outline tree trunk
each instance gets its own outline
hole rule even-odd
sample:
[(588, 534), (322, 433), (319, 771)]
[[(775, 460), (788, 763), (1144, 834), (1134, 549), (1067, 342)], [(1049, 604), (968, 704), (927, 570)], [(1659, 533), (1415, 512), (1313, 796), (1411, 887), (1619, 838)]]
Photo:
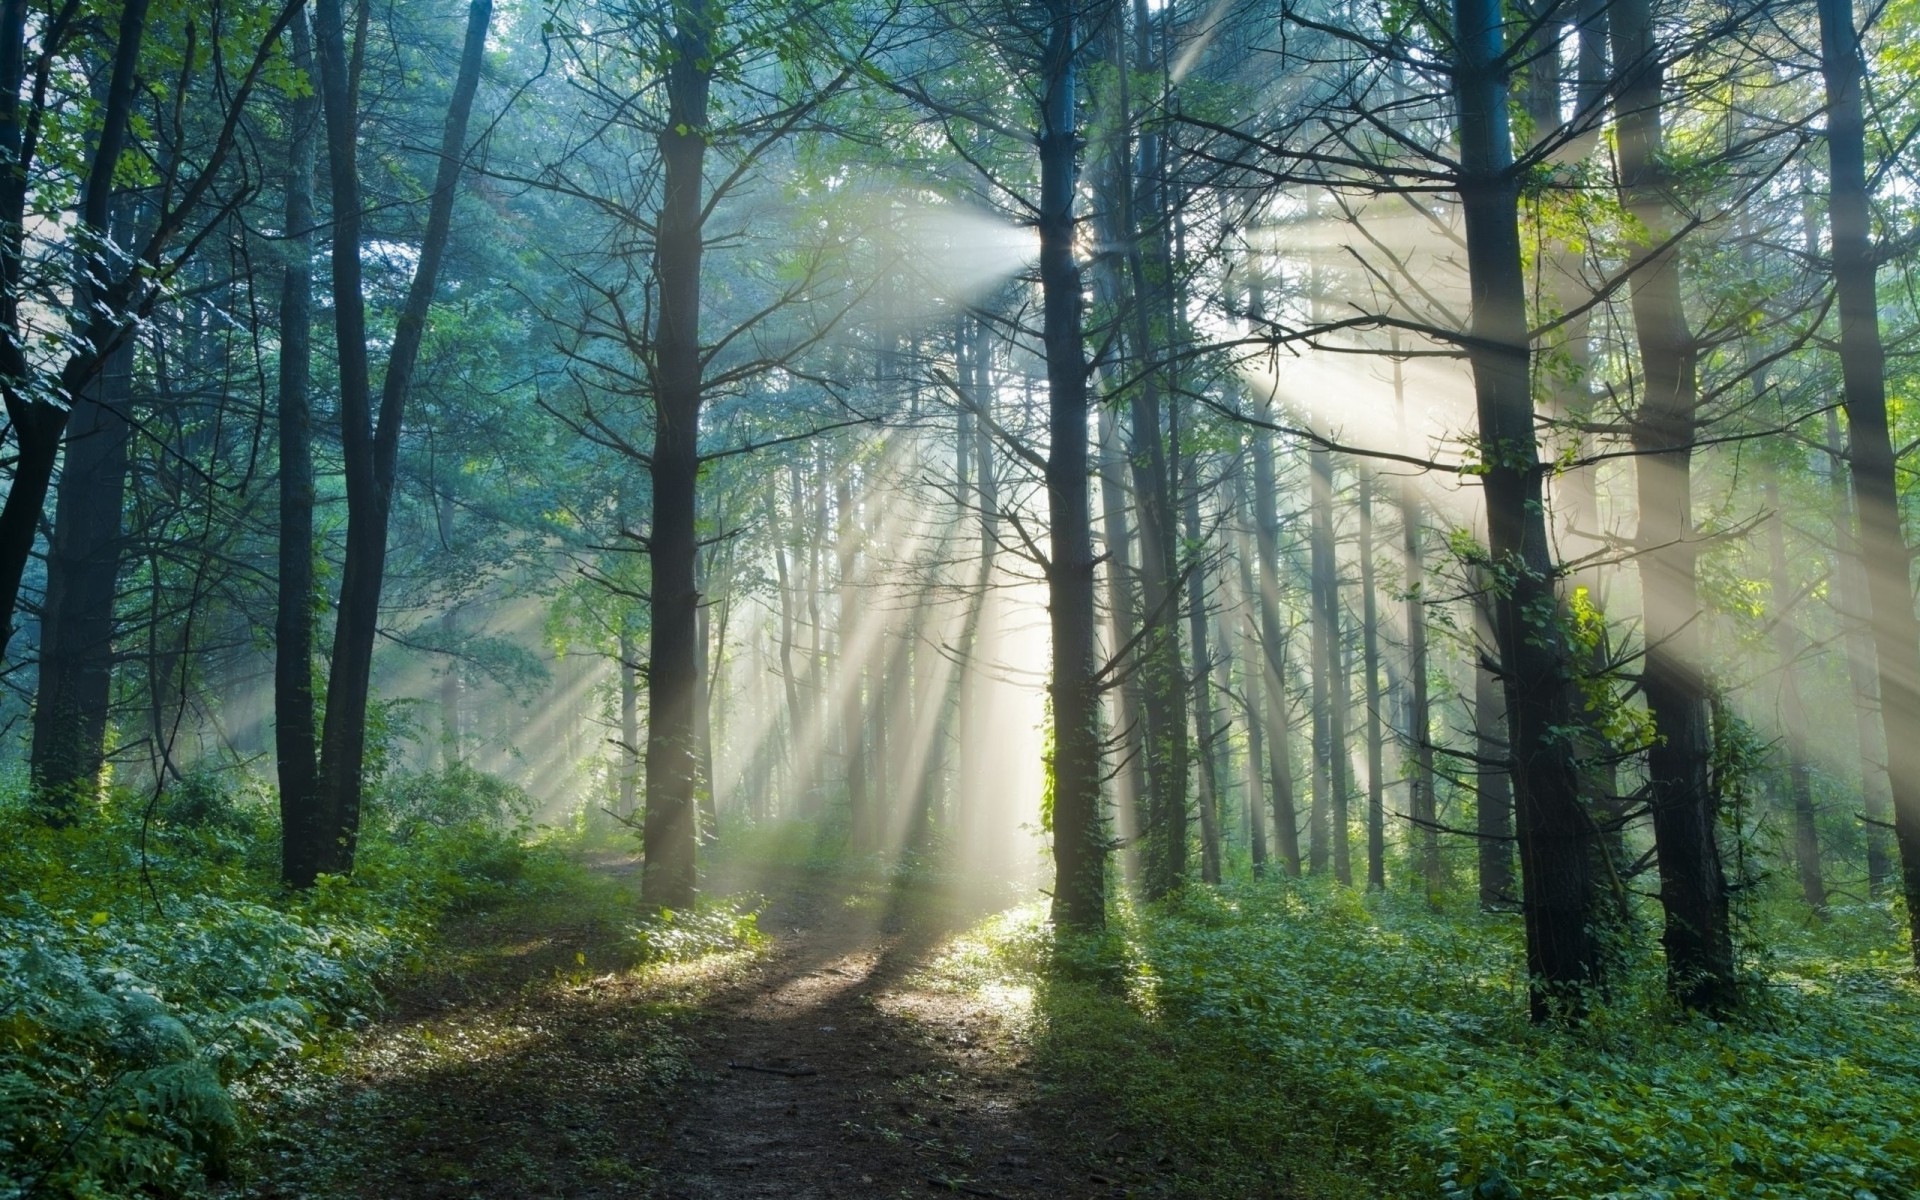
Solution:
[[(51, 820), (68, 820), (97, 786), (103, 765), (112, 689), (115, 615), (123, 540), (122, 522), (132, 429), (129, 422), (135, 353), (130, 335), (115, 343), (98, 375), (75, 397), (67, 421), (66, 445), (46, 559), (46, 589), (42, 609), (39, 680), (33, 716), (30, 767), (41, 809)], [(123, 199), (116, 204), (118, 233), (126, 240), (131, 207)]]
[(1867, 608), (1876, 654), (1896, 843), (1899, 850), (1913, 957), (1920, 966), (1920, 622), (1915, 619), (1910, 553), (1901, 529), (1895, 455), (1889, 430), (1885, 385), (1885, 355), (1879, 330), (1870, 201), (1867, 185), (1862, 89), (1864, 66), (1848, 0), (1820, 0), (1822, 67), (1826, 85), (1832, 257), (1839, 312), (1843, 397), (1850, 433), (1853, 495), (1860, 525), (1860, 552), (1868, 571)]
[(1309, 817), (1309, 868), (1317, 874), (1326, 871), (1331, 861), (1341, 882), (1350, 882), (1344, 849), (1335, 848), (1345, 844), (1345, 705), (1339, 702), (1335, 679), (1339, 669), (1339, 602), (1332, 504), (1334, 486), (1331, 453), (1317, 446), (1309, 451), (1310, 493), (1309, 569), (1311, 608), (1310, 638), (1313, 720), (1313, 799)]
[(836, 475), (835, 500), (838, 523), (835, 537), (839, 598), (836, 686), (844, 690), (839, 711), (841, 751), (848, 811), (850, 845), (857, 855), (873, 849), (873, 833), (863, 721), (863, 681), (866, 663), (855, 660), (854, 651), (860, 648), (859, 626), (855, 614), (858, 606), (855, 573), (858, 551), (857, 523), (848, 471), (842, 470)]
[(1781, 664), (1777, 693), (1777, 714), (1785, 736), (1788, 787), (1793, 821), (1795, 865), (1804, 900), (1817, 915), (1824, 915), (1827, 901), (1812, 791), (1812, 767), (1809, 755), (1807, 717), (1798, 686), (1798, 661), (1803, 647), (1787, 606), (1792, 597), (1790, 573), (1785, 545), (1785, 524), (1777, 481), (1769, 480), (1766, 485), (1767, 502), (1773, 513), (1769, 523), (1769, 561), (1774, 645)]
[(1375, 890), (1385, 889), (1384, 742), (1381, 715), (1380, 657), (1378, 643), (1378, 611), (1374, 573), (1373, 480), (1364, 471), (1359, 480), (1360, 561), (1362, 602), (1362, 647), (1368, 781), (1367, 808), (1367, 852), (1368, 888)]
[(442, 134), (438, 167), (418, 263), (395, 328), (377, 416), (372, 409), (362, 269), (361, 196), (357, 157), (358, 116), (353, 99), (340, 0), (316, 0), (314, 25), (333, 204), (333, 283), (342, 451), (348, 509), (345, 558), (332, 652), (319, 766), (323, 837), (319, 869), (343, 874), (352, 870), (357, 842), (373, 656), (385, 566), (387, 532), (404, 409), (451, 226), (453, 201), (466, 150), (466, 131), (484, 55), (492, 0), (472, 0), (459, 70)]
[(1259, 572), (1258, 594), (1262, 664), (1267, 706), (1267, 744), (1273, 815), (1279, 853), (1288, 876), (1298, 878), (1302, 869), (1296, 810), (1287, 688), (1290, 672), (1286, 654), (1288, 633), (1281, 628), (1277, 501), (1271, 434), (1256, 430), (1253, 440), (1256, 544)]
[[(1109, 639), (1115, 653), (1130, 643), (1140, 625), (1126, 507), (1123, 454), (1116, 420), (1110, 406), (1101, 405), (1098, 420), (1100, 455), (1099, 469), (1109, 615)], [(1137, 843), (1144, 830), (1140, 806), (1149, 793), (1144, 722), (1139, 686), (1135, 674), (1123, 665), (1117, 669), (1122, 681), (1113, 691), (1118, 745), (1124, 761), (1114, 780), (1117, 833), (1123, 849), (1120, 859), (1124, 878), (1130, 885), (1138, 882), (1141, 855)]]
[(1882, 897), (1892, 883), (1893, 859), (1888, 834), (1892, 809), (1884, 730), (1880, 712), (1877, 664), (1866, 599), (1866, 566), (1860, 557), (1845, 449), (1836, 412), (1830, 409), (1826, 416), (1826, 445), (1831, 459), (1832, 523), (1835, 544), (1833, 600), (1842, 622), (1860, 768), (1862, 815), (1866, 823), (1865, 834), (1869, 895)]
[[(314, 536), (315, 491), (309, 390), (311, 369), (313, 182), (319, 115), (317, 98), (310, 92), (291, 101), (288, 116), (290, 139), (286, 180), (284, 267), (279, 301), (278, 424), (279, 446), (279, 536), (275, 635), (275, 739), (282, 832), (282, 880), (297, 888), (311, 887), (319, 866), (321, 832), (318, 820), (316, 703), (313, 691), (315, 619)], [(311, 75), (314, 55), (304, 12), (290, 23), (291, 64)]]
[[(22, 580), (29, 561), (71, 410), (85, 406), (98, 377), (131, 334), (126, 315), (131, 297), (112, 286), (109, 259), (103, 245), (109, 236), (116, 171), (126, 146), (135, 102), (149, 0), (126, 0), (120, 10), (104, 101), (99, 105), (99, 130), (81, 190), (73, 241), (78, 248), (72, 303), (79, 343), (64, 362), (57, 391), (67, 399), (59, 402), (24, 385), (34, 374), (22, 328), (23, 308), (31, 307), (21, 241), (28, 226), (26, 169), (20, 115), (27, 6), (10, 0), (0, 11), (0, 88), (8, 88), (0, 108), (0, 152), (12, 163), (0, 213), (0, 329), (0, 391), (15, 438), (17, 455), (0, 519), (0, 655), (10, 646)], [(53, 711), (67, 707), (61, 699)]]
[(1051, 547), (1047, 573), (1053, 664), (1049, 691), (1053, 708), (1052, 819), (1056, 875), (1052, 914), (1057, 926), (1081, 932), (1105, 928), (1105, 836), (1100, 812), (1101, 750), (1099, 691), (1095, 678), (1095, 564), (1092, 546), (1088, 450), (1088, 375), (1083, 346), (1081, 273), (1074, 252), (1078, 133), (1076, 119), (1077, 0), (1049, 0), (1046, 6), (1047, 34), (1042, 65), (1039, 232), (1047, 376), (1049, 445), (1045, 467)]
[[(1507, 717), (1498, 676), (1476, 655), (1473, 671), (1475, 686), (1474, 706), (1476, 758), (1476, 809), (1478, 902), (1484, 912), (1509, 907), (1514, 901), (1513, 798), (1508, 768)], [(1491, 617), (1482, 603), (1474, 605), (1480, 627), (1475, 641), (1492, 642)]]
[(1683, 311), (1680, 261), (1670, 239), (1677, 223), (1667, 198), (1661, 104), (1663, 76), (1647, 0), (1615, 0), (1610, 13), (1616, 61), (1625, 76), (1616, 99), (1616, 135), (1622, 203), (1641, 225), (1650, 244), (1633, 256), (1629, 296), (1642, 367), (1643, 400), (1633, 423), (1639, 518), (1638, 536), (1645, 645), (1641, 686), (1656, 732), (1647, 754), (1648, 794), (1660, 872), (1669, 990), (1684, 1005), (1717, 1013), (1738, 1000), (1726, 883), (1717, 843), (1717, 803), (1711, 780), (1712, 733), (1698, 630), (1697, 544), (1692, 538), (1690, 461), (1697, 420), (1696, 348)]
[(1512, 159), (1502, 7), (1493, 0), (1453, 0), (1456, 56), (1453, 79), (1458, 106), (1461, 199), (1465, 225), (1471, 304), (1469, 359), (1473, 376), (1492, 562), (1503, 583), (1491, 599), (1506, 697), (1522, 869), (1531, 1015), (1535, 1020), (1584, 1015), (1591, 991), (1607, 979), (1597, 889), (1604, 868), (1592, 821), (1582, 808), (1575, 750), (1564, 736), (1579, 708), (1566, 641), (1556, 619), (1555, 570), (1545, 525), (1541, 466), (1534, 429), (1525, 282), (1518, 229), (1518, 184)]
[(665, 171), (657, 225), (654, 270), (657, 293), (653, 351), (657, 423), (652, 453), (652, 533), (648, 544), (651, 569), (648, 722), (642, 899), (647, 908), (687, 908), (695, 900), (697, 821), (695, 794), (697, 763), (695, 707), (700, 679), (697, 645), (696, 529), (699, 423), (703, 399), (703, 369), (700, 336), (701, 269), (704, 246), (704, 171), (712, 61), (710, 6), (690, 0), (675, 0), (667, 70), (668, 119), (657, 137)]
[[(1189, 637), (1193, 658), (1191, 697), (1195, 733), (1200, 756), (1200, 823), (1203, 882), (1217, 885), (1221, 880), (1220, 794), (1224, 779), (1210, 679), (1213, 668), (1208, 633), (1206, 580), (1197, 569), (1189, 572), (1185, 586)], [(1187, 542), (1195, 547), (1205, 544), (1199, 509), (1197, 463), (1191, 455), (1187, 457), (1184, 503)]]
[(638, 718), (640, 687), (638, 664), (639, 648), (628, 619), (622, 618), (619, 638), (620, 740), (618, 757), (619, 769), (619, 814), (630, 819), (637, 814), (640, 767), (639, 723)]
[[(1267, 834), (1268, 821), (1263, 772), (1265, 768), (1264, 658), (1259, 650), (1255, 627), (1259, 612), (1253, 569), (1254, 551), (1243, 528), (1235, 537), (1234, 554), (1238, 566), (1241, 610), (1234, 619), (1232, 643), (1240, 669), (1243, 710), (1248, 732), (1248, 756), (1245, 775), (1247, 818), (1252, 873), (1257, 879), (1264, 876), (1270, 851)], [(1236, 487), (1236, 509), (1243, 514), (1249, 511), (1243, 483)]]

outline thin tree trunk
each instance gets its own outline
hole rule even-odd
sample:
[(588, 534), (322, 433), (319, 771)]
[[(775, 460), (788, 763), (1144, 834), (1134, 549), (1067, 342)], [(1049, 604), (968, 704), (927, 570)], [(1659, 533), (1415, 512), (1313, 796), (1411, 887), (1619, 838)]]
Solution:
[(1336, 834), (1344, 840), (1345, 826), (1337, 823), (1335, 807), (1344, 808), (1344, 773), (1338, 766), (1345, 753), (1343, 715), (1335, 701), (1334, 679), (1338, 660), (1338, 598), (1332, 506), (1333, 470), (1330, 452), (1317, 446), (1309, 451), (1310, 493), (1309, 570), (1311, 607), (1310, 622), (1313, 740), (1313, 798), (1309, 816), (1309, 869), (1317, 874), (1326, 871), (1330, 862), (1345, 856), (1334, 853), (1333, 838)]
[(640, 682), (638, 666), (639, 648), (628, 619), (622, 617), (619, 639), (620, 726), (619, 767), (619, 812), (624, 817), (634, 817), (638, 809), (640, 774), (639, 712)]
[(1298, 878), (1302, 869), (1295, 798), (1288, 697), (1287, 632), (1281, 629), (1278, 560), (1278, 518), (1271, 434), (1257, 430), (1253, 437), (1255, 533), (1259, 572), (1258, 594), (1262, 664), (1267, 705), (1267, 743), (1271, 797), (1278, 848), (1287, 875)]
[[(275, 740), (282, 831), (282, 881), (299, 889), (312, 885), (319, 866), (316, 703), (313, 692), (315, 619), (314, 538), (315, 487), (312, 454), (311, 369), (313, 184), (319, 116), (318, 99), (310, 92), (290, 101), (288, 117), (290, 136), (286, 182), (284, 267), (279, 301), (278, 424), (279, 444), (279, 529), (274, 668)], [(289, 28), (292, 66), (310, 74), (313, 68), (311, 37), (304, 13), (295, 16)]]
[[(1220, 792), (1223, 781), (1210, 678), (1213, 667), (1208, 636), (1206, 580), (1199, 570), (1188, 573), (1186, 592), (1189, 636), (1193, 658), (1191, 697), (1194, 725), (1200, 757), (1200, 823), (1203, 881), (1212, 885), (1221, 882)], [(1198, 495), (1199, 485), (1196, 459), (1189, 455), (1186, 460), (1183, 502), (1188, 544), (1200, 547), (1204, 542)]]
[(492, 0), (472, 0), (460, 65), (441, 138), (439, 163), (418, 262), (396, 325), (376, 417), (372, 407), (362, 269), (361, 193), (357, 159), (358, 117), (353, 99), (340, 0), (316, 0), (314, 25), (333, 204), (333, 287), (342, 451), (348, 507), (345, 560), (333, 644), (319, 767), (323, 838), (319, 869), (344, 874), (352, 869), (357, 842), (372, 667), (386, 557), (386, 541), (404, 409), (451, 227), (453, 204), (466, 149), (466, 132), (484, 56)]
[(1884, 730), (1880, 712), (1877, 662), (1867, 609), (1866, 567), (1860, 556), (1846, 452), (1836, 411), (1827, 411), (1826, 443), (1831, 462), (1832, 522), (1835, 546), (1833, 598), (1845, 630), (1844, 639), (1860, 767), (1862, 815), (1864, 819), (1869, 895), (1883, 896), (1893, 882), (1894, 856), (1888, 834), (1892, 810)]
[[(1508, 720), (1499, 679), (1477, 655), (1473, 668), (1476, 763), (1476, 811), (1478, 900), (1483, 911), (1509, 907), (1514, 901), (1513, 801), (1508, 761), (1507, 729)], [(1479, 628), (1475, 641), (1489, 643), (1493, 636), (1491, 616), (1483, 603), (1474, 605)], [(1427, 831), (1435, 839), (1437, 859), (1437, 829)]]
[(1816, 914), (1824, 915), (1827, 901), (1812, 791), (1812, 767), (1809, 755), (1807, 717), (1798, 686), (1798, 661), (1803, 646), (1786, 606), (1792, 598), (1790, 571), (1785, 546), (1785, 524), (1777, 481), (1770, 479), (1766, 485), (1767, 503), (1772, 511), (1768, 541), (1774, 646), (1781, 663), (1777, 695), (1777, 711), (1785, 736), (1788, 786), (1793, 820), (1795, 865), (1804, 900)]
[[(1130, 643), (1140, 625), (1130, 535), (1127, 519), (1123, 456), (1117, 422), (1110, 405), (1102, 405), (1098, 416), (1103, 540), (1105, 550), (1110, 642), (1115, 653)], [(1115, 810), (1118, 836), (1124, 848), (1120, 859), (1124, 877), (1130, 885), (1138, 882), (1141, 856), (1137, 844), (1144, 828), (1140, 806), (1149, 793), (1144, 722), (1139, 686), (1134, 673), (1123, 665), (1121, 684), (1113, 690), (1118, 746), (1124, 761), (1116, 777)]]
[[(1257, 879), (1264, 876), (1269, 855), (1267, 806), (1265, 802), (1266, 720), (1264, 709), (1264, 660), (1255, 631), (1259, 610), (1253, 568), (1255, 552), (1243, 528), (1235, 538), (1234, 553), (1239, 573), (1241, 611), (1235, 619), (1233, 641), (1240, 669), (1243, 708), (1248, 731), (1248, 758), (1246, 767), (1247, 815), (1252, 873)], [(1249, 510), (1242, 474), (1236, 497), (1236, 509), (1245, 514)]]
[(1368, 781), (1367, 808), (1367, 847), (1368, 887), (1376, 891), (1385, 889), (1384, 738), (1380, 711), (1383, 697), (1380, 679), (1380, 658), (1378, 642), (1378, 610), (1374, 569), (1373, 480), (1365, 471), (1359, 479), (1360, 559), (1362, 602), (1362, 647)]
[(841, 743), (851, 846), (856, 854), (873, 849), (873, 829), (863, 722), (863, 680), (866, 664), (853, 659), (857, 633), (855, 567), (858, 551), (857, 525), (848, 473), (843, 471), (837, 474), (835, 494), (837, 517), (836, 548), (839, 588), (838, 648), (837, 685), (845, 690), (840, 705)]

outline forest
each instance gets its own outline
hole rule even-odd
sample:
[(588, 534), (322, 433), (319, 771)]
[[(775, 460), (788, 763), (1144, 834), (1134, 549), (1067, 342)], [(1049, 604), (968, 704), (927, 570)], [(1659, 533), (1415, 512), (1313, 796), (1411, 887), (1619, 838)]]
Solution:
[(1920, 2), (1876, 0), (0, 0), (0, 1198), (1261, 1197), (1890, 1200), (1920, 1195), (1920, 613), (1908, 514), (1920, 510)]

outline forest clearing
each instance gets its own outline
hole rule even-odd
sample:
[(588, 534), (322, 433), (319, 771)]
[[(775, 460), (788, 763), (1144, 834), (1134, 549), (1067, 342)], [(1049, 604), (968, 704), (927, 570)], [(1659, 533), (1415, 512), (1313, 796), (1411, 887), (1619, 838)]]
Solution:
[(1896, 1200), (1920, 1196), (1920, 494), (1919, 3), (1793, 0), (0, 0), (0, 1198), (1163, 1197)]

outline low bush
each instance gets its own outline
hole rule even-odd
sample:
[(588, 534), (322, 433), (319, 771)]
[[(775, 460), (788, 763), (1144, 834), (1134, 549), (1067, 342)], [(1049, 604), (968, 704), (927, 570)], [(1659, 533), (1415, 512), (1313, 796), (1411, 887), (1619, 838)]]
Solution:
[[(1884, 908), (1770, 940), (1777, 946), (1743, 1013), (1724, 1023), (1674, 1012), (1660, 997), (1659, 959), (1649, 950), (1591, 1025), (1571, 1033), (1527, 1024), (1517, 918), (1441, 915), (1410, 899), (1276, 882), (1189, 890), (1177, 903), (1122, 915), (1118, 932), (1101, 945), (1053, 947), (1035, 916), (986, 931), (946, 963), (947, 972), (1002, 971), (1034, 988), (1036, 1054), (1071, 1087), (1099, 1090), (1177, 1165), (1170, 1194), (1370, 1195), (1638, 1200), (1721, 1197), (1868, 1200), (1920, 1195), (1920, 1145), (1910, 1115), (1920, 1107), (1920, 993), (1898, 959), (1895, 923)], [(1325, 1187), (1303, 1185), (1318, 1170)]]
[(0, 806), (0, 1198), (179, 1195), (220, 1174), (246, 1119), (234, 1097), (259, 1073), (313, 1052), (330, 1031), (360, 1022), (380, 1004), (379, 981), (420, 955), (444, 912), (536, 885), (541, 865), (507, 826), (511, 799), (482, 789), (477, 805), (444, 793), (472, 780), (402, 781), (397, 800), (380, 796), (370, 808), (391, 818), (369, 822), (353, 878), (326, 877), (307, 894), (287, 894), (277, 883), (278, 823), (268, 795), (192, 778), (158, 798), (118, 793), (62, 829), (45, 826), (17, 801)]

